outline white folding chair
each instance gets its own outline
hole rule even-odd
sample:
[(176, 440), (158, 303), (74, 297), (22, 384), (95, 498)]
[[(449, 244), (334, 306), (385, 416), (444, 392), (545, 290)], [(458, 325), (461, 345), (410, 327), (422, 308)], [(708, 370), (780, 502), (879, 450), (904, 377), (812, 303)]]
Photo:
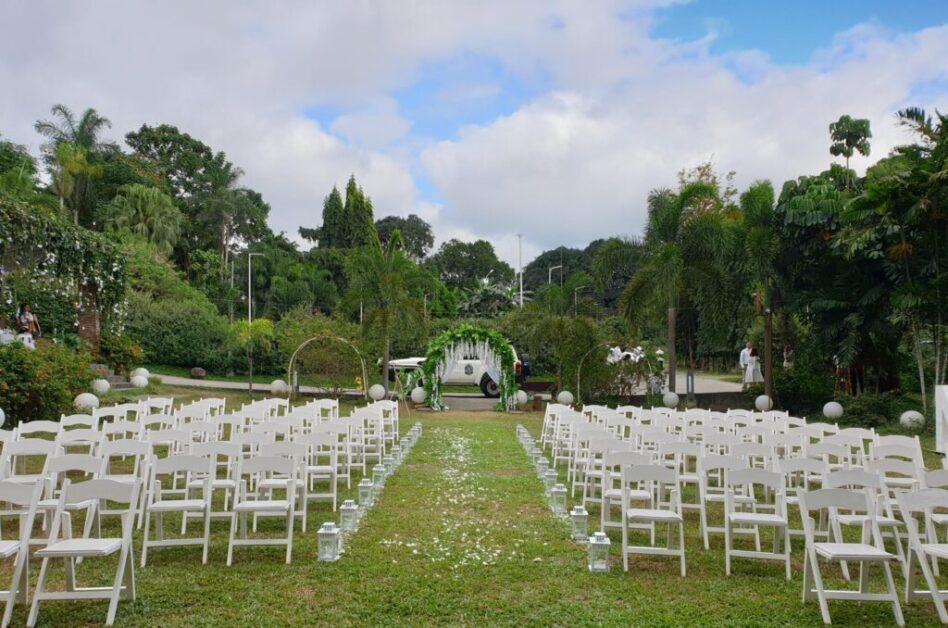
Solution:
[[(624, 570), (628, 571), (628, 555), (635, 554), (675, 556), (679, 557), (681, 577), (686, 575), (684, 536), (684, 525), (681, 506), (680, 487), (677, 469), (656, 465), (633, 465), (622, 468), (622, 553)], [(654, 539), (655, 535), (653, 530), (651, 545), (634, 545), (630, 543), (631, 525), (636, 523), (651, 525), (662, 524), (667, 525), (667, 542), (665, 547), (656, 547)], [(646, 486), (649, 496), (646, 507), (632, 507), (634, 493), (641, 486)], [(675, 545), (673, 540), (675, 527), (678, 531), (678, 541)]]
[[(89, 481), (72, 484), (68, 480), (64, 483), (46, 547), (37, 551), (36, 556), (42, 559), (40, 572), (27, 623), (31, 627), (36, 625), (41, 602), (45, 600), (68, 600), (109, 599), (109, 604), (106, 625), (113, 625), (120, 597), (135, 600), (134, 567), (132, 553), (132, 535), (134, 526), (135, 508), (139, 493), (139, 482), (124, 483), (106, 479), (94, 479)], [(106, 538), (72, 538), (68, 535), (60, 541), (62, 523), (71, 521), (66, 516), (66, 504), (79, 503), (90, 500), (125, 504), (124, 508), (112, 510), (121, 517), (121, 536)], [(111, 556), (117, 552), (119, 556), (112, 587), (76, 587), (75, 559)], [(46, 591), (46, 581), (51, 559), (65, 558), (66, 586), (65, 591)]]
[(98, 419), (89, 414), (73, 414), (71, 415), (63, 415), (59, 422), (61, 431), (68, 430), (72, 428), (98, 430)]
[[(757, 468), (731, 470), (725, 474), (725, 544), (726, 574), (731, 575), (732, 557), (753, 558), (785, 562), (786, 579), (791, 578), (789, 525), (783, 493), (784, 477), (779, 473)], [(755, 541), (755, 550), (736, 549), (733, 543), (733, 533), (737, 528), (753, 534)], [(773, 552), (761, 551), (759, 530), (762, 526), (773, 529)], [(747, 503), (736, 499), (737, 495), (754, 497), (750, 510), (745, 509)], [(784, 546), (780, 550), (780, 541)]]
[[(306, 496), (307, 500), (317, 500), (321, 499), (331, 501), (333, 512), (336, 512), (337, 498), (337, 482), (338, 461), (337, 438), (335, 433), (315, 433), (298, 436), (297, 442), (308, 447), (307, 457), (305, 469), (305, 480), (308, 484)], [(326, 489), (322, 493), (318, 489), (318, 484), (326, 483)]]
[(27, 604), (29, 589), (29, 542), (40, 497), (43, 489), (42, 482), (38, 481), (32, 485), (2, 480), (0, 484), (0, 502), (9, 505), (5, 511), (17, 519), (17, 525), (13, 527), (17, 532), (16, 538), (0, 539), (0, 559), (14, 559), (9, 589), (0, 592), (4, 596), (5, 608), (0, 628), (6, 628), (10, 622), (15, 602)]
[[(239, 478), (238, 490), (231, 522), (228, 550), (227, 566), (232, 564), (234, 546), (286, 545), (286, 564), (291, 562), (296, 501), (297, 491), (296, 484), (298, 465), (294, 460), (280, 456), (260, 456), (239, 461), (237, 478)], [(267, 538), (248, 538), (247, 529), (247, 514), (263, 514), (286, 516), (286, 537), (281, 539)], [(273, 499), (272, 489), (266, 497), (259, 489), (259, 484), (267, 478), (275, 475), (281, 477), (286, 499)], [(237, 538), (238, 519), (241, 531), (241, 538)]]
[[(948, 591), (940, 589), (937, 581), (935, 568), (940, 560), (948, 559), (948, 543), (938, 543), (937, 534), (932, 528), (932, 516), (936, 513), (944, 516), (948, 506), (948, 490), (941, 488), (926, 488), (915, 492), (901, 492), (897, 494), (898, 505), (908, 529), (909, 542), (907, 556), (905, 601), (909, 603), (915, 597), (929, 595), (932, 599), (941, 622), (948, 623), (948, 612), (945, 607), (945, 597)], [(916, 558), (928, 588), (924, 590), (917, 589), (915, 584), (916, 576), (915, 562)]]
[[(183, 454), (155, 460), (151, 463), (152, 488), (145, 509), (145, 519), (141, 561), (142, 569), (146, 566), (147, 555), (149, 547), (161, 547), (202, 545), (202, 564), (207, 562), (210, 533), (211, 484), (215, 461), (207, 457)], [(171, 539), (164, 539), (163, 516), (168, 513), (179, 513), (184, 517), (185, 513), (203, 516), (203, 534), (199, 537), (183, 537)], [(193, 497), (193, 492), (188, 490), (193, 475), (202, 483), (199, 497)], [(185, 475), (185, 487), (181, 489), (175, 487), (179, 474)], [(149, 538), (152, 514), (155, 518), (155, 540)]]
[(61, 431), (61, 427), (59, 423), (55, 421), (43, 420), (37, 420), (20, 423), (17, 429), (17, 438), (21, 440), (24, 439), (41, 438), (43, 434), (53, 438)]
[[(803, 593), (803, 602), (817, 597), (824, 624), (832, 623), (827, 600), (885, 601), (891, 603), (896, 622), (900, 627), (905, 624), (890, 565), (898, 558), (885, 550), (875, 516), (875, 506), (869, 492), (827, 488), (800, 494), (799, 499), (805, 539), (805, 551)], [(866, 517), (860, 542), (844, 542), (841, 538), (834, 541), (817, 542), (814, 534), (816, 517), (824, 512), (831, 522), (839, 511), (860, 512)], [(819, 559), (829, 562), (858, 562), (860, 566), (859, 591), (825, 589)], [(874, 593), (869, 591), (868, 567), (872, 564), (882, 565), (887, 590), (883, 593)]]
[[(305, 532), (307, 528), (307, 521), (309, 494), (309, 480), (307, 463), (309, 448), (306, 443), (282, 441), (260, 445), (259, 456), (283, 456), (293, 461), (297, 466), (297, 470), (294, 475), (298, 493), (295, 510), (295, 516), (300, 518), (302, 523), (301, 531)], [(283, 488), (286, 478), (272, 472), (269, 477), (259, 481), (256, 487), (258, 491), (270, 491)], [(258, 518), (267, 514), (254, 513), (254, 531), (256, 531)]]
[[(723, 534), (725, 529), (723, 521), (719, 527), (709, 524), (708, 508), (712, 503), (724, 504), (726, 488), (724, 483), (726, 474), (731, 470), (742, 468), (746, 466), (742, 460), (736, 456), (722, 455), (706, 455), (698, 459), (699, 497), (700, 511), (699, 516), (701, 532), (705, 549), (710, 549), (710, 537), (712, 533)], [(754, 497), (746, 496), (735, 496), (736, 500), (752, 503)]]

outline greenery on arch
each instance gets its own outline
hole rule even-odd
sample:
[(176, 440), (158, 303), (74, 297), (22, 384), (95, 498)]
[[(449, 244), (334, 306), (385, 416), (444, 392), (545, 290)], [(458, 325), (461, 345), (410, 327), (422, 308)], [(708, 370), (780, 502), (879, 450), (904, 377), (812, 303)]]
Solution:
[[(445, 408), (440, 387), (441, 380), (438, 371), (444, 367), (452, 351), (460, 345), (473, 345), (477, 347), (483, 347), (499, 361), (498, 387), (500, 400), (497, 405), (498, 410), (507, 410), (513, 407), (516, 391), (515, 354), (509, 342), (498, 332), (466, 324), (462, 325), (442, 333), (430, 342), (423, 367), (426, 402), (433, 410), (441, 410)], [(482, 352), (481, 359), (485, 358)]]

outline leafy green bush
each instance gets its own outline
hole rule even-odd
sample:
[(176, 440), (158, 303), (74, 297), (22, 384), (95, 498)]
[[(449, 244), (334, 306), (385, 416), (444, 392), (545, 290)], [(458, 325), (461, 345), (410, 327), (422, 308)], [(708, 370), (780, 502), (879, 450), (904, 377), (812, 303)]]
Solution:
[(102, 357), (117, 373), (128, 375), (132, 366), (141, 363), (144, 356), (142, 348), (126, 335), (104, 334), (101, 339), (100, 349)]
[(900, 393), (886, 392), (883, 393), (865, 393), (855, 397), (846, 396), (838, 399), (844, 409), (843, 416), (837, 421), (841, 424), (872, 428), (877, 428), (898, 420), (899, 406), (902, 400)]
[(62, 413), (70, 410), (75, 395), (88, 390), (92, 377), (87, 355), (53, 343), (40, 342), (35, 351), (27, 350), (20, 342), (0, 347), (0, 406), (5, 410), (8, 426), (31, 420), (58, 420)]
[(129, 291), (126, 332), (130, 339), (140, 345), (148, 362), (189, 368), (197, 366), (220, 373), (228, 368), (228, 351), (233, 345), (227, 322), (203, 296), (191, 299), (154, 298), (142, 292)]

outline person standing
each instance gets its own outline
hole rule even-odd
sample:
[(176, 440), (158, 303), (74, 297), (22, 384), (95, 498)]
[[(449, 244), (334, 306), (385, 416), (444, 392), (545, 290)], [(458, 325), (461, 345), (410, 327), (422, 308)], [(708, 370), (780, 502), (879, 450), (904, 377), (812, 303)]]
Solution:
[(741, 351), (739, 357), (739, 365), (741, 369), (742, 377), (742, 389), (745, 391), (749, 383), (746, 374), (752, 348), (753, 348), (752, 342), (747, 341), (744, 348)]
[(761, 371), (759, 354), (755, 348), (751, 347), (747, 365), (745, 368), (744, 382), (745, 388), (752, 384), (762, 383), (764, 379)]
[(32, 312), (29, 303), (22, 303), (16, 315), (16, 324), (18, 333), (23, 334), (30, 334), (35, 338), (41, 336), (41, 330), (37, 316)]

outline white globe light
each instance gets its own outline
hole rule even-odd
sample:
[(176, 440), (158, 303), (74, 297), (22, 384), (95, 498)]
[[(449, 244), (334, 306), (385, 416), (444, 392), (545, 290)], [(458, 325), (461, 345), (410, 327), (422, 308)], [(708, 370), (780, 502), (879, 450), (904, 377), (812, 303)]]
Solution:
[(131, 378), (130, 382), (134, 388), (145, 388), (148, 384), (148, 378), (144, 376), (140, 375), (136, 375)]
[(423, 404), (425, 400), (426, 394), (424, 388), (419, 386), (414, 388), (411, 392), (410, 396), (412, 401), (416, 404)]
[(384, 387), (380, 384), (374, 384), (369, 388), (368, 393), (370, 398), (376, 401), (383, 399), (385, 395), (385, 391)]
[(763, 412), (772, 409), (772, 400), (766, 395), (761, 395), (756, 398), (755, 402), (755, 406), (758, 410)]
[(839, 419), (844, 414), (844, 409), (842, 405), (834, 400), (824, 404), (823, 411), (824, 416), (829, 419)]
[(671, 391), (664, 394), (662, 400), (665, 407), (670, 408), (677, 408), (679, 401), (679, 396), (674, 392)]
[(94, 393), (98, 395), (102, 395), (107, 393), (110, 389), (110, 384), (108, 380), (104, 379), (94, 379), (91, 387)]
[(131, 372), (131, 376), (134, 377), (139, 376), (147, 378), (151, 377), (149, 371), (144, 368), (140, 367), (135, 369)]
[(900, 417), (900, 424), (907, 429), (914, 430), (919, 430), (924, 426), (925, 420), (924, 415), (917, 411), (913, 410), (910, 410), (903, 413)]
[(98, 408), (100, 404), (98, 397), (91, 393), (81, 393), (74, 398), (74, 406), (79, 410), (92, 410)]
[(0, 407), (0, 427), (2, 427), (5, 422), (5, 414), (4, 410)]
[(526, 392), (522, 390), (518, 390), (516, 393), (516, 400), (519, 405), (523, 405), (527, 404), (529, 400), (529, 396)]
[(270, 389), (272, 393), (280, 394), (283, 393), (288, 392), (289, 388), (286, 382), (280, 379), (276, 379), (271, 382)]
[(572, 393), (564, 390), (560, 392), (557, 396), (557, 402), (563, 405), (571, 405), (574, 401), (574, 397)]

